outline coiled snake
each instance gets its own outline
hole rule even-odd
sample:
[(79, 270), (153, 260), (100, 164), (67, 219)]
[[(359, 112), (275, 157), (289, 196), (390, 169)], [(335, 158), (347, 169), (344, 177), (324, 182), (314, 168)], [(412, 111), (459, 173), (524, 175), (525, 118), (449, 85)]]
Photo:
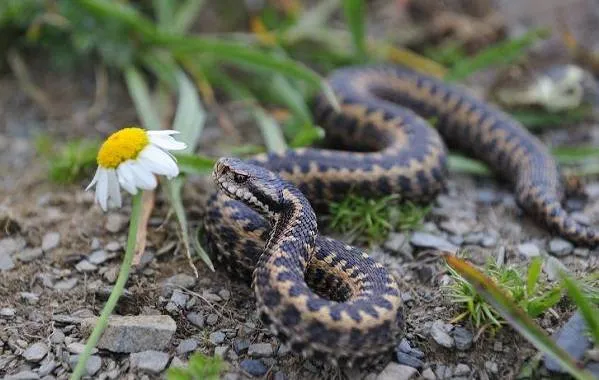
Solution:
[[(325, 129), (327, 144), (335, 149), (308, 148), (259, 155), (245, 161), (228, 158), (220, 159), (215, 167), (214, 176), (220, 190), (210, 197), (205, 221), (207, 244), (228, 270), (247, 279), (253, 278), (253, 287), (261, 316), (282, 339), (289, 341), (293, 349), (341, 363), (378, 356), (396, 344), (403, 328), (402, 308), (397, 284), (384, 268), (358, 249), (318, 234), (313, 208), (344, 196), (351, 190), (367, 196), (398, 194), (405, 200), (430, 201), (444, 188), (447, 175), (447, 151), (445, 143), (486, 163), (500, 176), (513, 185), (519, 206), (554, 232), (580, 245), (598, 246), (599, 234), (570, 217), (560, 203), (567, 189), (547, 148), (516, 121), (502, 111), (476, 98), (463, 89), (401, 67), (374, 66), (342, 68), (334, 72), (328, 80), (340, 102), (339, 113), (321, 96), (316, 99), (313, 109), (316, 122)], [(437, 116), (436, 129), (431, 128), (423, 118)]]

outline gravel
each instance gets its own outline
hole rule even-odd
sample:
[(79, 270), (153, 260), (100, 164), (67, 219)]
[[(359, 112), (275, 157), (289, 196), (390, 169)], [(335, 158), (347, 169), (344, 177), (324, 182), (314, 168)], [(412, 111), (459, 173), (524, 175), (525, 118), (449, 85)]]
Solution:
[(468, 330), (459, 326), (455, 326), (451, 333), (454, 340), (456, 348), (461, 351), (465, 351), (471, 348), (473, 340), (473, 334)]
[(14, 262), (11, 256), (5, 251), (0, 251), (0, 270), (4, 271), (8, 271), (14, 268), (15, 266)]
[(248, 355), (249, 355), (254, 358), (269, 357), (271, 357), (274, 353), (272, 345), (269, 343), (256, 343), (258, 344), (253, 344), (248, 347)]
[(194, 312), (189, 312), (186, 316), (187, 319), (190, 323), (199, 328), (203, 328), (204, 327), (206, 318), (202, 315), (198, 313)]
[(448, 333), (449, 329), (445, 323), (441, 320), (437, 320), (432, 324), (430, 334), (434, 341), (438, 344), (444, 347), (448, 348), (452, 348), (455, 344), (454, 340)]
[[(582, 359), (585, 353), (591, 346), (591, 341), (585, 336), (587, 328), (584, 319), (578, 310), (574, 313), (563, 327), (553, 335), (553, 338), (559, 346), (571, 355), (576, 360)], [(565, 373), (557, 361), (545, 355), (544, 358), (545, 367), (551, 371)]]
[(540, 255), (540, 250), (538, 246), (536, 244), (532, 243), (524, 243), (519, 245), (518, 246), (518, 252), (522, 255), (528, 257), (535, 257)]
[(265, 375), (268, 369), (260, 360), (250, 359), (246, 359), (240, 362), (240, 367), (246, 372), (251, 375), (256, 377)]
[(107, 260), (108, 260), (108, 255), (106, 251), (104, 250), (97, 250), (88, 255), (87, 260), (91, 263), (95, 265), (99, 265), (103, 263)]
[(169, 359), (169, 355), (164, 352), (153, 350), (147, 350), (140, 352), (132, 353), (130, 356), (130, 362), (131, 368), (137, 369), (148, 372), (153, 373), (159, 373), (165, 369), (168, 363)]
[(48, 232), (43, 236), (41, 246), (41, 250), (43, 250), (43, 252), (49, 252), (59, 246), (61, 237), (60, 233), (56, 232)]
[(568, 241), (558, 238), (554, 238), (549, 243), (549, 252), (557, 256), (565, 256), (571, 254), (574, 249), (574, 245)]
[(421, 360), (415, 357), (403, 352), (398, 352), (397, 354), (396, 352), (396, 357), (399, 364), (406, 365), (415, 368), (420, 369), (424, 366), (424, 362)]
[(27, 263), (31, 262), (43, 256), (43, 253), (42, 248), (38, 247), (34, 248), (31, 248), (25, 249), (16, 255), (15, 256), (19, 261)]
[(414, 232), (411, 238), (410, 242), (413, 246), (421, 248), (429, 248), (454, 252), (459, 248), (442, 237), (423, 232)]
[[(102, 359), (97, 355), (91, 355), (88, 360), (86, 364), (86, 371), (87, 375), (92, 376), (96, 374), (100, 369), (102, 365)], [(79, 355), (70, 355), (69, 358), (69, 363), (72, 369), (78, 364)]]
[(47, 354), (49, 350), (48, 346), (42, 342), (38, 342), (31, 345), (23, 352), (23, 356), (27, 361), (34, 362), (38, 362), (42, 360)]
[(417, 374), (417, 370), (415, 368), (395, 363), (389, 363), (385, 368), (376, 378), (376, 380), (407, 380), (415, 378)]
[(218, 331), (210, 334), (209, 339), (212, 344), (217, 345), (221, 344), (225, 341), (226, 337), (226, 334), (220, 331)]
[(177, 347), (176, 352), (181, 355), (181, 354), (185, 354), (193, 351), (196, 350), (199, 345), (198, 340), (191, 338), (188, 339), (182, 340)]

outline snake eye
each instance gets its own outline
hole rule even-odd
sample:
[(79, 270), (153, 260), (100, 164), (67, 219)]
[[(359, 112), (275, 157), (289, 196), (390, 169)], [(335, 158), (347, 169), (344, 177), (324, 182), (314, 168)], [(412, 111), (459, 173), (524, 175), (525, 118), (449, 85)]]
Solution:
[(236, 173), (233, 174), (233, 179), (236, 183), (241, 184), (247, 181), (248, 177), (247, 175)]

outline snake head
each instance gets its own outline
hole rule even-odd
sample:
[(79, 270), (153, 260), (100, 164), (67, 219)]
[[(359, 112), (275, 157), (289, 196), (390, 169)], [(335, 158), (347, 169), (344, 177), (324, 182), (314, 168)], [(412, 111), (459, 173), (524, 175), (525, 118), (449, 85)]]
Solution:
[(236, 158), (226, 157), (218, 159), (214, 167), (213, 174), (213, 178), (220, 190), (230, 197), (246, 204), (257, 211), (263, 214), (270, 215), (280, 210), (283, 204), (282, 190), (286, 185), (281, 178), (264, 168), (248, 163)]

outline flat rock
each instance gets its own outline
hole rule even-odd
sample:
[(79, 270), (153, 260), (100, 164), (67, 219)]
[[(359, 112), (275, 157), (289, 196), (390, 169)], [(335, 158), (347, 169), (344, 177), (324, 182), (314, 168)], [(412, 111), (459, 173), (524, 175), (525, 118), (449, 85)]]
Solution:
[(45, 252), (49, 252), (59, 246), (61, 237), (60, 233), (56, 232), (48, 232), (43, 236), (42, 240), (41, 249)]
[[(587, 329), (585, 321), (579, 311), (576, 311), (570, 318), (563, 327), (554, 334), (553, 338), (559, 346), (571, 355), (576, 360), (582, 359), (585, 353), (591, 346), (591, 341), (586, 337)], [(551, 371), (556, 372), (566, 373), (566, 371), (562, 369), (558, 362), (545, 354), (544, 359), (545, 367)]]
[(24, 262), (31, 262), (41, 257), (42, 257), (43, 253), (42, 248), (38, 247), (34, 248), (31, 248), (25, 249), (20, 252), (16, 255), (15, 256), (19, 261)]
[(36, 342), (28, 347), (23, 353), (23, 357), (28, 361), (34, 362), (38, 362), (42, 360), (47, 354), (49, 350), (48, 346), (42, 342)]
[(0, 251), (0, 270), (4, 271), (8, 271), (14, 268), (15, 266), (14, 262), (12, 258), (8, 253), (4, 251)]
[(167, 353), (159, 351), (153, 350), (148, 350), (140, 352), (132, 353), (130, 356), (130, 364), (131, 368), (137, 369), (153, 373), (159, 373), (165, 369), (168, 363), (169, 357)]
[(82, 272), (92, 272), (97, 270), (97, 266), (85, 259), (84, 259), (77, 263), (75, 267), (77, 271)]
[(112, 213), (107, 216), (105, 226), (106, 230), (113, 233), (116, 233), (122, 230), (127, 222), (126, 218), (119, 214), (113, 213)]
[(248, 354), (252, 357), (256, 358), (265, 357), (271, 357), (274, 353), (272, 345), (269, 343), (257, 343), (255, 344), (251, 344), (248, 348)]
[(106, 251), (101, 249), (102, 250), (97, 250), (88, 255), (87, 260), (91, 263), (95, 265), (98, 265), (103, 263), (108, 259), (108, 255)]
[[(80, 354), (84, 351), (85, 347), (85, 343), (75, 342), (71, 342), (73, 343), (69, 343), (66, 347), (69, 352), (75, 354)], [(98, 352), (97, 348), (93, 348), (91, 353), (94, 354)]]
[(536, 244), (532, 243), (524, 243), (519, 245), (518, 246), (518, 252), (522, 255), (528, 257), (535, 257), (540, 255), (540, 250), (538, 246)]
[(202, 315), (198, 313), (194, 312), (191, 312), (186, 315), (187, 320), (191, 323), (197, 327), (202, 328), (204, 327), (205, 323), (205, 317)]
[[(88, 360), (86, 364), (86, 372), (88, 376), (92, 376), (96, 374), (100, 369), (102, 365), (102, 359), (97, 355), (91, 355)], [(73, 369), (77, 364), (79, 359), (79, 355), (71, 355), (69, 358), (69, 363)]]
[(444, 322), (440, 320), (437, 320), (432, 324), (430, 333), (433, 340), (440, 345), (447, 348), (452, 348), (455, 344), (454, 339), (448, 334), (447, 329)]
[(407, 380), (415, 378), (417, 374), (417, 370), (412, 367), (395, 363), (389, 363), (384, 369), (376, 378), (376, 380)]
[[(159, 350), (167, 347), (176, 330), (176, 323), (169, 315), (139, 315), (137, 316), (111, 316), (108, 322), (107, 327), (97, 345), (98, 348), (116, 352), (126, 353), (139, 352), (154, 349)], [(87, 337), (97, 321), (96, 317), (83, 319), (81, 327)]]
[(196, 350), (199, 344), (198, 341), (192, 338), (182, 340), (179, 344), (176, 349), (177, 354), (185, 354), (193, 351)]
[(247, 359), (240, 362), (240, 366), (244, 371), (253, 376), (263, 376), (267, 371), (267, 367), (259, 360), (251, 359)]
[(0, 317), (9, 318), (10, 318), (14, 317), (16, 313), (16, 309), (7, 307), (5, 307), (0, 309)]
[(78, 282), (78, 278), (74, 277), (73, 278), (67, 279), (60, 281), (56, 282), (53, 286), (55, 290), (59, 290), (63, 291), (70, 290), (74, 288)]
[(556, 238), (549, 241), (549, 252), (557, 256), (565, 256), (570, 254), (574, 249), (574, 245), (568, 241), (562, 239)]
[(473, 339), (473, 334), (468, 330), (460, 326), (456, 326), (451, 332), (451, 336), (453, 337), (455, 344), (456, 348), (461, 351), (469, 350), (472, 345)]
[(209, 337), (210, 342), (216, 345), (222, 344), (224, 341), (226, 337), (226, 334), (220, 331), (217, 331), (210, 334)]
[(398, 352), (397, 354), (396, 352), (396, 357), (399, 364), (406, 365), (415, 368), (419, 369), (423, 367), (425, 363), (421, 360), (409, 354), (402, 352)]
[(185, 274), (181, 273), (170, 277), (163, 282), (163, 287), (178, 288), (178, 287), (185, 288), (192, 288), (196, 282), (196, 278), (190, 275)]
[(431, 234), (423, 232), (415, 232), (411, 238), (410, 243), (416, 247), (423, 248), (430, 248), (445, 251), (449, 251), (454, 252), (459, 248), (447, 240), (441, 237)]
[(7, 380), (36, 380), (40, 379), (40, 376), (36, 373), (29, 370), (25, 370), (17, 373), (16, 374), (8, 375), (3, 379)]
[(21, 237), (16, 237), (14, 238), (8, 238), (0, 239), (0, 253), (5, 253), (8, 257), (22, 250), (26, 247), (26, 240)]

